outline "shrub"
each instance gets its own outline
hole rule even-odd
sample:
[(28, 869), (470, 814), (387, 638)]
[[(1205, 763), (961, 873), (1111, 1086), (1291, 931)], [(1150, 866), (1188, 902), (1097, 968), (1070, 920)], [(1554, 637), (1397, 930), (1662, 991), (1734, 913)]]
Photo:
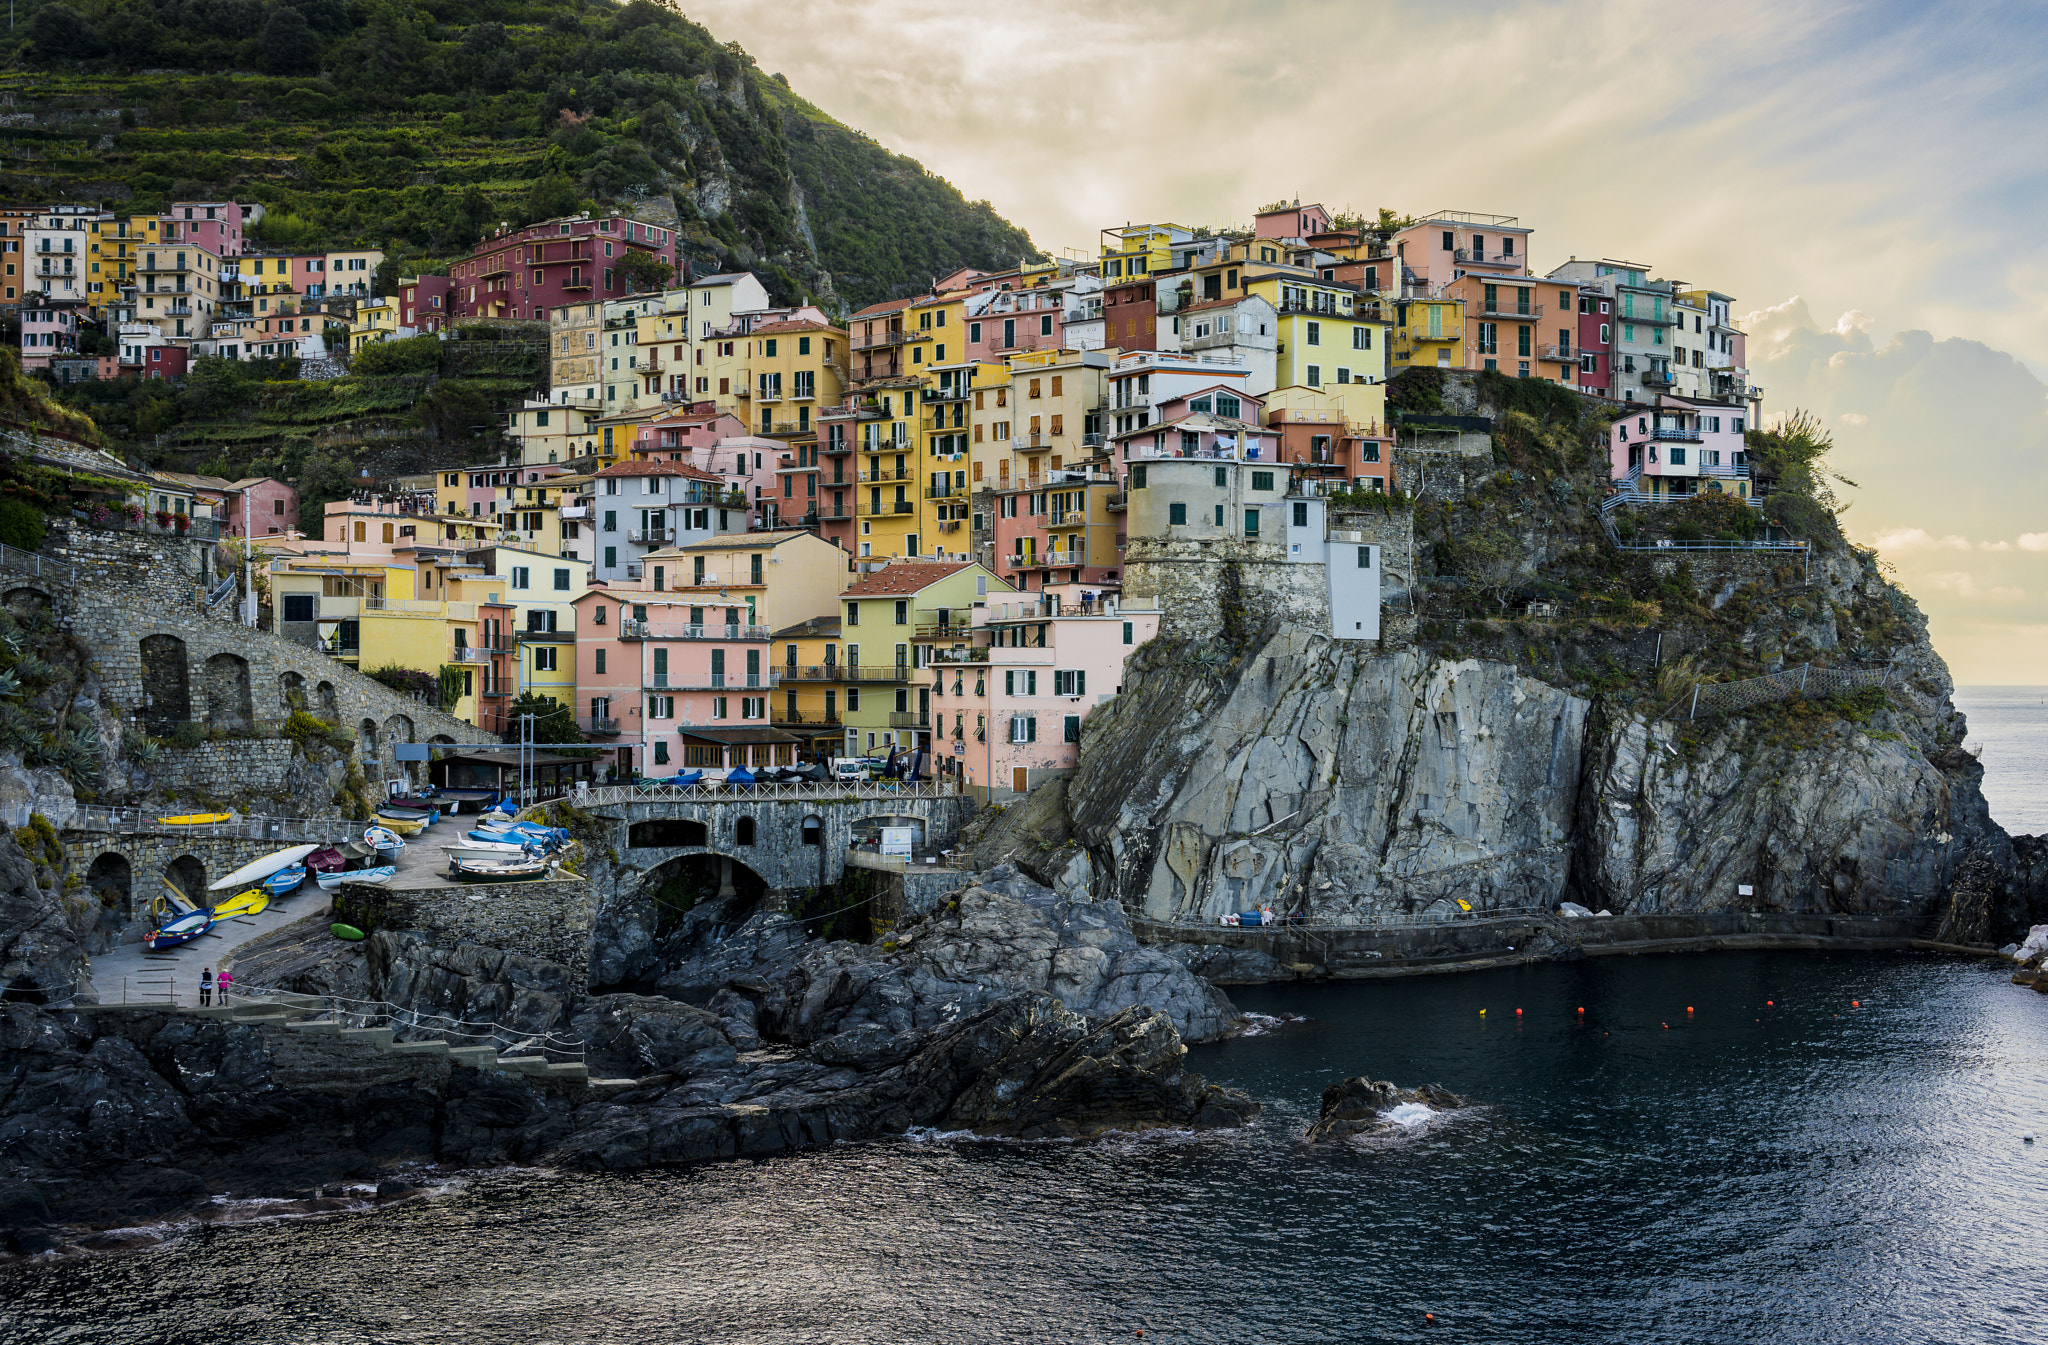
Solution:
[(434, 335), (422, 335), (407, 338), (379, 341), (366, 346), (352, 358), (350, 372), (359, 377), (404, 376), (432, 375), (440, 372), (442, 361), (442, 342)]
[(437, 674), (395, 665), (388, 666), (368, 671), (368, 676), (391, 689), (404, 694), (415, 695), (432, 703), (438, 703), (440, 680)]

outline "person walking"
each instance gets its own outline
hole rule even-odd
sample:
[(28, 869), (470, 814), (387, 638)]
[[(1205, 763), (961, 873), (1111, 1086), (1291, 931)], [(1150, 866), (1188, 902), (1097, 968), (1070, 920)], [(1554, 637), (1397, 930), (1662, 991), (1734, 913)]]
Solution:
[(231, 971), (224, 967), (218, 974), (216, 978), (217, 1001), (220, 1006), (227, 1006), (229, 1001), (229, 993), (234, 981)]
[(211, 968), (207, 968), (202, 971), (199, 989), (199, 1003), (202, 1008), (210, 1006), (213, 983), (213, 974)]

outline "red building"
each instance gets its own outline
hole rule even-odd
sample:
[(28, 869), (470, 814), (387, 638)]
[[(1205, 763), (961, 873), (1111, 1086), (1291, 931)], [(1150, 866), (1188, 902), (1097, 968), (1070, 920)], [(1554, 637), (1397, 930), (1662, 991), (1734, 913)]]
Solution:
[(441, 330), (449, 320), (454, 281), (444, 275), (400, 279), (398, 300), (400, 307), (399, 326), (421, 333)]
[(1111, 285), (1106, 283), (1103, 292), (1103, 315), (1105, 322), (1105, 343), (1126, 352), (1157, 350), (1157, 310), (1156, 287), (1162, 276), (1147, 276), (1127, 283)]
[(647, 254), (675, 267), (675, 236), (670, 230), (616, 216), (597, 219), (577, 215), (499, 231), (478, 242), (471, 257), (450, 268), (452, 317), (484, 317), (544, 321), (551, 305), (598, 302), (625, 296), (630, 291), (620, 262), (633, 251)]
[(1579, 368), (1576, 377), (1577, 386), (1583, 391), (1603, 396), (1613, 396), (1611, 375), (1612, 303), (1610, 297), (1589, 286), (1578, 289)]

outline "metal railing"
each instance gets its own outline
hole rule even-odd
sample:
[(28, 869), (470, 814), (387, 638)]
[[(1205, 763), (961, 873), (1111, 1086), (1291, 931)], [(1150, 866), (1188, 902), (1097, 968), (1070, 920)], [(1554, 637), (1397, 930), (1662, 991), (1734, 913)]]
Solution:
[(893, 728), (930, 728), (930, 712), (916, 711), (892, 711), (889, 715), (889, 725)]
[(0, 568), (15, 573), (68, 582), (73, 578), (73, 567), (67, 562), (53, 560), (31, 552), (0, 544)]
[(626, 618), (619, 622), (619, 640), (697, 640), (756, 641), (769, 638), (771, 631), (768, 626), (745, 624), (690, 624), (668, 625)]
[(1321, 914), (1298, 917), (1289, 913), (1276, 912), (1271, 923), (1252, 925), (1222, 925), (1219, 917), (1202, 920), (1163, 920), (1141, 916), (1131, 917), (1131, 924), (1166, 928), (1199, 929), (1227, 928), (1276, 934), (1305, 931), (1356, 931), (1393, 930), (1512, 921), (1518, 922), (1549, 918), (1553, 913), (1541, 908), (1513, 907), (1461, 910), (1454, 907), (1449, 909), (1436, 908), (1414, 913), (1389, 912), (1352, 915)]
[(274, 840), (336, 844), (360, 839), (366, 823), (337, 819), (295, 819), (246, 814), (220, 822), (191, 825), (174, 825), (164, 822), (155, 809), (82, 807), (64, 830), (126, 835), (173, 835), (231, 839)]
[(1898, 668), (1889, 664), (1881, 668), (1855, 668), (1841, 669), (1818, 667), (1809, 663), (1796, 668), (1732, 682), (1716, 683), (1701, 682), (1665, 712), (1664, 717), (1695, 720), (1703, 716), (1733, 712), (1798, 696), (1823, 696), (1890, 684)]
[(959, 797), (967, 791), (963, 784), (953, 780), (909, 782), (894, 781), (771, 783), (729, 785), (722, 781), (706, 780), (695, 785), (602, 786), (579, 792), (572, 797), (579, 807), (668, 801), (703, 802), (706, 798), (743, 790), (752, 798), (780, 800), (849, 801), (871, 799)]
[(580, 716), (575, 720), (579, 730), (588, 733), (614, 735), (620, 732), (620, 720), (609, 716)]
[(309, 996), (271, 986), (257, 986), (238, 982), (234, 991), (246, 1005), (271, 1002), (287, 1009), (299, 1022), (330, 1021), (346, 1029), (389, 1028), (404, 1041), (438, 1040), (451, 1049), (487, 1048), (503, 1059), (565, 1064), (587, 1064), (585, 1038), (548, 1030), (530, 1030), (491, 1021), (467, 1021), (379, 1001), (361, 1000), (331, 995)]

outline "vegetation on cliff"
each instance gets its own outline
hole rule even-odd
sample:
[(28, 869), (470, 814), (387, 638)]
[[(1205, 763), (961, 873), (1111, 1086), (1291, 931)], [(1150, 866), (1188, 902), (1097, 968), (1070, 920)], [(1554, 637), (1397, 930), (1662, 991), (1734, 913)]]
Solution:
[(175, 199), (234, 198), (267, 206), (257, 239), (284, 249), (377, 244), (390, 255), (389, 269), (430, 269), (465, 251), (487, 227), (608, 205), (681, 227), (686, 255), (703, 271), (751, 267), (782, 303), (807, 298), (853, 306), (914, 292), (954, 266), (1006, 264), (1038, 253), (1024, 233), (911, 161), (823, 114), (734, 45), (653, 0), (478, 0), (462, 5), (383, 0), (42, 0), (15, 30), (0, 90), (29, 122), (0, 130), (0, 186), (11, 200), (97, 200), (141, 214)]

